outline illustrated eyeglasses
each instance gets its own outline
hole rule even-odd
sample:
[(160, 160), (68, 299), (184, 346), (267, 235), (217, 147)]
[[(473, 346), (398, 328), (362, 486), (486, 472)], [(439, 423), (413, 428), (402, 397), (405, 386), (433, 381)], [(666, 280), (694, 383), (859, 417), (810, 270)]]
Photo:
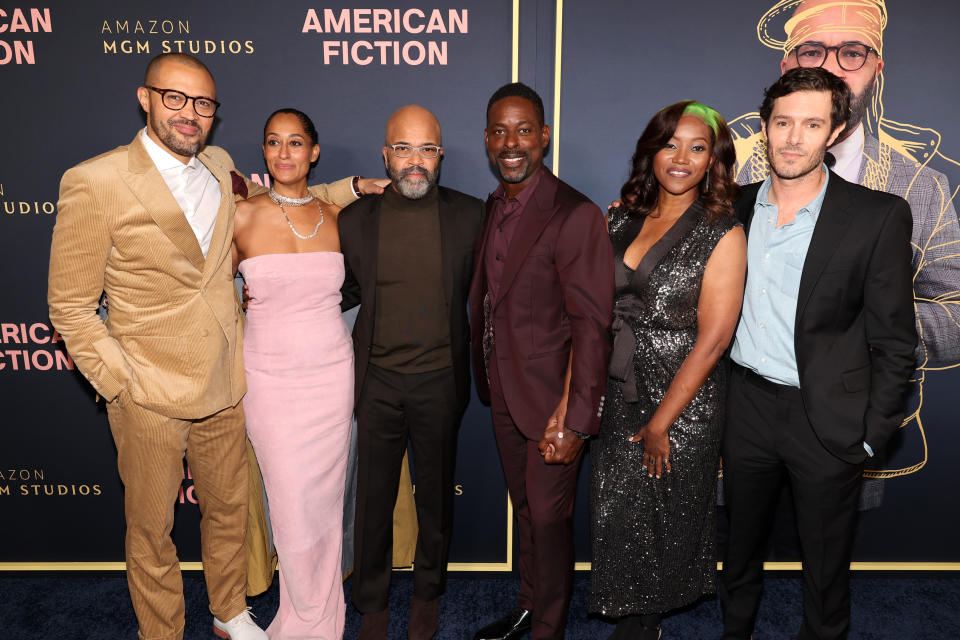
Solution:
[(846, 71), (856, 71), (862, 68), (871, 52), (877, 54), (876, 50), (864, 44), (857, 42), (844, 43), (838, 46), (826, 46), (820, 43), (809, 42), (798, 45), (793, 51), (800, 67), (815, 68), (822, 67), (826, 60), (829, 53), (834, 50), (839, 67)]
[(387, 145), (393, 152), (396, 157), (401, 158), (406, 158), (411, 156), (415, 151), (419, 153), (422, 158), (427, 159), (436, 158), (440, 153), (443, 147), (436, 145), (430, 145), (414, 146), (407, 144), (396, 144), (392, 145)]
[(197, 115), (203, 117), (213, 117), (221, 104), (212, 98), (200, 96), (189, 96), (177, 90), (169, 89), (163, 89), (151, 86), (147, 86), (147, 88), (160, 94), (162, 103), (166, 108), (176, 111), (182, 110), (189, 103), (187, 102), (193, 100), (193, 108)]

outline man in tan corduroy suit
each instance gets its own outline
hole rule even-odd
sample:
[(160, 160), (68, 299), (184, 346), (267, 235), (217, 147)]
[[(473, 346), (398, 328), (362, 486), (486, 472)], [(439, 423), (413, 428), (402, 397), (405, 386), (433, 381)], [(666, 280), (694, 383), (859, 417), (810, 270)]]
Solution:
[[(240, 324), (234, 291), (231, 246), (235, 197), (232, 186), (233, 161), (223, 149), (204, 146), (217, 107), (214, 80), (202, 62), (182, 54), (164, 54), (152, 60), (137, 94), (148, 124), (131, 142), (71, 168), (63, 175), (51, 253), (48, 296), (51, 321), (63, 337), (77, 367), (105, 400), (125, 491), (127, 577), (142, 639), (182, 638), (184, 622), (182, 583), (175, 549), (170, 537), (184, 454), (192, 470), (201, 513), (202, 558), (216, 635), (234, 640), (267, 639), (266, 634), (251, 621), (246, 608), (244, 540), (248, 498), (244, 419), (240, 401), (245, 391)], [(327, 198), (343, 204), (353, 200), (348, 179), (331, 186)], [(103, 291), (109, 301), (109, 319), (102, 323), (96, 312)]]

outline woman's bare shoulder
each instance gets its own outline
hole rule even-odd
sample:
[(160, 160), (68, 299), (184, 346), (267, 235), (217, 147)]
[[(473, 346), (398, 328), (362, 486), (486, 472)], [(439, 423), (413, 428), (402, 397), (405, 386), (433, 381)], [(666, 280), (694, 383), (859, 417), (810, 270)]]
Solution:
[(322, 200), (320, 202), (322, 209), (325, 214), (333, 216), (336, 219), (341, 211), (342, 207), (336, 205)]
[(234, 221), (236, 230), (240, 230), (251, 225), (256, 218), (264, 211), (273, 206), (266, 194), (261, 194), (245, 200), (241, 200), (236, 203)]

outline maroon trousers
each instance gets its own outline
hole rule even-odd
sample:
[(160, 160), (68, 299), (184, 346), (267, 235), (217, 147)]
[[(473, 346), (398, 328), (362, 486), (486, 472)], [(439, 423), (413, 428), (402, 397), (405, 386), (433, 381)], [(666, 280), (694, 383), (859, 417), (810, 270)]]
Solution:
[[(582, 451), (574, 461), (567, 465), (547, 465), (538, 451), (538, 441), (526, 438), (514, 423), (504, 401), (494, 353), (490, 357), (490, 386), (492, 419), (495, 436), (518, 526), (517, 560), (521, 583), (518, 605), (532, 611), (532, 640), (562, 640), (572, 591), (574, 562), (573, 515), (578, 473), (582, 460)], [(544, 416), (544, 429), (549, 416)]]

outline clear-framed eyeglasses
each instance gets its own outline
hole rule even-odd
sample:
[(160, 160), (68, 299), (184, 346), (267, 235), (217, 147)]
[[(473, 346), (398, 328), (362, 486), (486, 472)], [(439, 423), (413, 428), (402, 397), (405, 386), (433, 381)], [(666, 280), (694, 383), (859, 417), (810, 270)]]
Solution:
[(800, 67), (813, 68), (822, 67), (831, 51), (835, 52), (838, 65), (845, 71), (857, 71), (863, 67), (870, 53), (878, 54), (876, 50), (862, 43), (856, 42), (851, 42), (836, 46), (826, 46), (821, 43), (813, 42), (806, 42), (798, 45), (793, 51)]
[(160, 94), (162, 103), (167, 108), (176, 111), (182, 110), (192, 99), (194, 110), (198, 116), (205, 117), (213, 117), (221, 103), (211, 98), (202, 96), (189, 96), (177, 90), (171, 89), (163, 89), (151, 86), (147, 86), (147, 88)]
[(407, 144), (386, 145), (392, 149), (394, 155), (399, 158), (406, 158), (411, 156), (415, 152), (419, 152), (420, 156), (425, 159), (429, 159), (436, 158), (440, 153), (443, 147), (436, 145), (429, 145), (415, 146)]

